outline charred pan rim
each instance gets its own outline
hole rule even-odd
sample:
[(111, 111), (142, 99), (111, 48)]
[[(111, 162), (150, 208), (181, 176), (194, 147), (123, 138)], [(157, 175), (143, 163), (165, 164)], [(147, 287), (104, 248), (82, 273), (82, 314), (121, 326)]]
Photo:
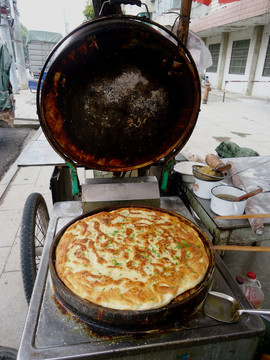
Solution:
[(211, 243), (207, 236), (199, 227), (189, 220), (182, 216), (173, 212), (158, 208), (145, 206), (137, 206), (132, 204), (132, 207), (143, 208), (162, 212), (178, 218), (185, 223), (193, 228), (199, 233), (200, 237), (204, 244), (209, 257), (209, 265), (204, 278), (198, 285), (175, 298), (169, 304), (157, 309), (133, 311), (112, 309), (97, 305), (81, 298), (68, 289), (64, 283), (59, 278), (55, 269), (55, 254), (56, 248), (62, 236), (69, 226), (79, 220), (103, 211), (108, 212), (121, 208), (130, 208), (131, 206), (118, 206), (104, 207), (81, 215), (70, 222), (61, 229), (52, 242), (49, 255), (49, 266), (55, 294), (65, 307), (65, 304), (75, 314), (91, 322), (91, 320), (100, 322), (109, 325), (120, 326), (125, 328), (149, 326), (169, 320), (173, 318), (183, 320), (195, 312), (204, 300), (210, 288), (212, 282), (214, 271), (214, 254)]

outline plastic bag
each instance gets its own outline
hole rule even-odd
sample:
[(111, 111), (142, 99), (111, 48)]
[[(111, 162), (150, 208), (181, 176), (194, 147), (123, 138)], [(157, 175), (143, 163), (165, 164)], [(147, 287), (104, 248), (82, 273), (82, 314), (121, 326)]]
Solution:
[[(188, 35), (187, 42), (186, 46), (189, 51), (190, 52), (197, 67), (198, 72), (201, 76), (203, 74), (205, 70), (213, 64), (212, 60), (212, 56), (209, 50), (202, 39), (196, 34), (190, 30), (189, 29)], [(172, 31), (174, 35), (177, 35), (177, 31), (179, 23), (179, 21), (176, 21), (172, 27), (170, 26), (165, 26)]]
[(212, 56), (209, 50), (201, 38), (193, 32), (189, 30), (187, 42), (187, 47), (191, 54), (196, 64), (198, 71), (200, 75), (204, 73), (205, 70), (213, 64), (212, 60)]

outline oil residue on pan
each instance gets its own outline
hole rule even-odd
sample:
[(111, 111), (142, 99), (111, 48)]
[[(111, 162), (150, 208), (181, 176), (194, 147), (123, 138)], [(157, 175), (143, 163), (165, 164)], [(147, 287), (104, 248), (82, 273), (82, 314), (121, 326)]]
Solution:
[[(162, 138), (167, 131), (166, 127), (169, 126), (164, 121), (168, 116), (168, 112), (167, 105), (169, 101), (168, 94), (161, 85), (155, 85), (145, 76), (143, 76), (141, 71), (138, 67), (127, 65), (122, 67), (122, 73), (115, 77), (110, 76), (106, 71), (102, 71), (103, 76), (98, 75), (93, 77), (91, 83), (86, 85), (85, 89), (79, 90), (80, 96), (79, 101), (71, 100), (67, 106), (70, 110), (71, 117), (75, 119), (78, 114), (80, 119), (88, 118), (87, 125), (87, 131), (91, 136), (91, 142), (84, 136), (85, 124), (79, 120), (71, 124), (73, 125), (72, 132), (79, 141), (80, 145), (90, 153), (94, 151), (97, 157), (105, 159), (108, 155), (117, 158), (138, 154), (145, 153), (148, 148), (154, 148), (158, 145), (157, 140)], [(153, 126), (156, 121), (160, 126)], [(136, 149), (133, 148), (136, 143)]]

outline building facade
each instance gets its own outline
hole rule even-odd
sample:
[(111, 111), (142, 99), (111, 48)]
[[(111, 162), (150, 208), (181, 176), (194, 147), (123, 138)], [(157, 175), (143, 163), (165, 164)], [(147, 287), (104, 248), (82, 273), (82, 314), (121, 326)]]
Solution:
[[(210, 68), (205, 69), (213, 88), (254, 96), (261, 98), (270, 99), (270, 0), (240, 0), (224, 5), (220, 5), (218, 0), (212, 0), (211, 5), (207, 6), (196, 2), (192, 2), (192, 8), (190, 18), (190, 29), (202, 38), (212, 54), (213, 64)], [(152, 19), (160, 24), (172, 26), (180, 13), (181, 0), (146, 0)], [(137, 15), (145, 11), (137, 6), (127, 8), (126, 13)]]
[(270, 100), (270, 0), (242, 0), (222, 6), (218, 5), (218, 0), (213, 0), (210, 12), (195, 19), (191, 19), (190, 29), (199, 35), (204, 41), (212, 54), (213, 64), (210, 68), (206, 69), (206, 73), (209, 77), (212, 87), (238, 93), (264, 98)]

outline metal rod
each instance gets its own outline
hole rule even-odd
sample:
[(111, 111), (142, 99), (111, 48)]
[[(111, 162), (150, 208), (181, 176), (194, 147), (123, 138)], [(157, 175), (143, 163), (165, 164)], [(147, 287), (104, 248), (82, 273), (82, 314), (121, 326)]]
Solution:
[(218, 216), (213, 217), (214, 220), (218, 219), (221, 220), (227, 220), (240, 219), (257, 218), (269, 218), (270, 216), (270, 214), (269, 213), (265, 213), (263, 214), (250, 214), (236, 215)]
[(211, 247), (215, 250), (222, 250), (227, 251), (225, 250), (234, 251), (243, 251), (262, 252), (270, 252), (270, 247), (251, 246), (232, 245), (215, 245)]

